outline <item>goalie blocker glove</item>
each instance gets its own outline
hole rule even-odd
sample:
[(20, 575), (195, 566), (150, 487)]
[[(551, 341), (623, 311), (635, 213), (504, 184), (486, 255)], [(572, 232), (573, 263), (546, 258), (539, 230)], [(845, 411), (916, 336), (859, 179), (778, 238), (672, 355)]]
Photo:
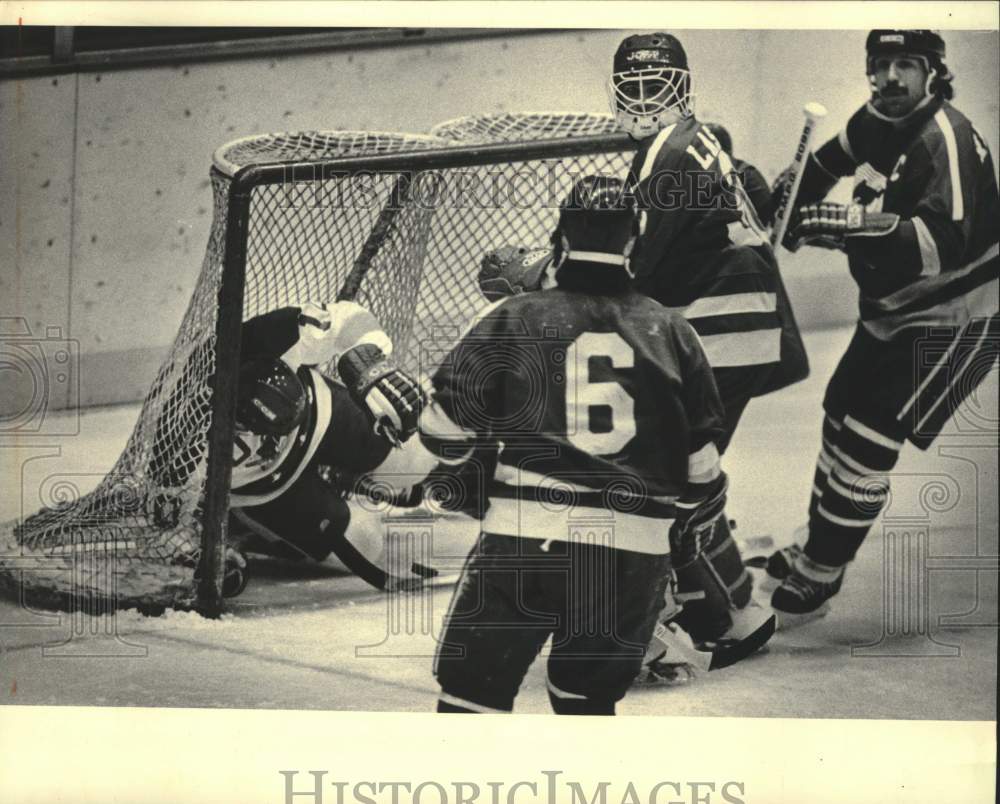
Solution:
[(900, 219), (897, 214), (867, 211), (861, 204), (844, 204), (821, 202), (800, 207), (793, 218), (786, 244), (792, 251), (804, 244), (840, 250), (845, 249), (847, 237), (877, 237), (887, 235), (896, 229)]
[(337, 365), (340, 376), (356, 404), (368, 413), (373, 422), (375, 432), (397, 447), (416, 432), (418, 420), (426, 398), (418, 383), (387, 359), (381, 349), (371, 344), (361, 344), (345, 352), (339, 360)]

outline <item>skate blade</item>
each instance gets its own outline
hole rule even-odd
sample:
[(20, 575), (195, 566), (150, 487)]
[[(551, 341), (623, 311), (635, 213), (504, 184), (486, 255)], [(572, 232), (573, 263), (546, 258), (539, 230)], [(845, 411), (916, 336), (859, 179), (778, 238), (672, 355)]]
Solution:
[(789, 631), (826, 616), (830, 610), (830, 606), (829, 602), (824, 602), (814, 611), (801, 614), (789, 613), (775, 609), (777, 620), (777, 630), (782, 631)]

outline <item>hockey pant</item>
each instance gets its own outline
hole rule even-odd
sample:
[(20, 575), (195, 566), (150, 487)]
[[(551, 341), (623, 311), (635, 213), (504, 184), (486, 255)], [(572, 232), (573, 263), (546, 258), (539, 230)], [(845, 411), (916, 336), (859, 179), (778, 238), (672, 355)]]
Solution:
[[(972, 320), (963, 327), (920, 328), (887, 343), (874, 338), (860, 324), (829, 382), (825, 396), (822, 446), (817, 462), (809, 508), (809, 532), (804, 554), (815, 563), (832, 570), (851, 562), (887, 501), (890, 487), (889, 476), (905, 441), (927, 450), (960, 405), (987, 376), (997, 361), (1000, 326), (997, 315)], [(971, 416), (970, 422), (956, 421), (960, 429), (978, 429)]]
[(482, 533), (468, 558), (445, 619), (445, 629), (437, 649), (433, 670), (441, 688), (438, 711), (465, 712), (510, 712), (524, 676), (550, 636), (553, 642), (547, 664), (547, 685), (551, 706), (557, 714), (612, 714), (638, 673), (660, 610), (669, 573), (669, 554), (657, 555), (621, 550), (600, 545), (535, 539)]

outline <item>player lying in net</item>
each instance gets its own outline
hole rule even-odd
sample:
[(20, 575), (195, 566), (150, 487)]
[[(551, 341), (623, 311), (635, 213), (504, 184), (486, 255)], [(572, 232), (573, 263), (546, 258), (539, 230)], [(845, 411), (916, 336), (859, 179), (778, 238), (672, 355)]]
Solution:
[[(229, 597), (242, 591), (247, 579), (243, 550), (283, 557), (322, 561), (332, 554), (349, 569), (380, 589), (418, 582), (431, 571), (419, 565), (402, 567), (386, 565), (381, 512), (348, 499), (359, 482), (379, 485), (384, 493), (405, 495), (411, 485), (427, 476), (438, 462), (412, 437), (425, 396), (416, 381), (391, 362), (392, 342), (371, 313), (352, 301), (284, 307), (253, 318), (243, 324), (230, 503), (229, 554), (225, 592)], [(176, 444), (161, 427), (153, 447), (153, 465), (164, 467), (158, 479), (163, 489), (155, 505), (156, 515), (163, 526), (174, 526), (183, 514), (176, 505), (184, 496), (177, 491), (200, 466), (204, 447)], [(319, 370), (324, 366), (336, 366), (339, 382)], [(186, 384), (181, 381), (172, 401), (177, 404)], [(186, 400), (190, 412), (200, 409), (197, 401)]]

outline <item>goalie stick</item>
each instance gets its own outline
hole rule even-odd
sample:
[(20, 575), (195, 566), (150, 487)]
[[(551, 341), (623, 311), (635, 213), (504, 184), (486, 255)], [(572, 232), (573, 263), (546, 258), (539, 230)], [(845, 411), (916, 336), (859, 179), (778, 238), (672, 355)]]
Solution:
[(701, 649), (687, 644), (673, 633), (667, 624), (657, 623), (653, 639), (660, 641), (665, 651), (657, 656), (647, 659), (646, 663), (652, 665), (668, 654), (698, 670), (705, 672), (726, 668), (752, 655), (765, 645), (776, 632), (776, 616), (772, 614), (755, 630), (741, 640), (721, 643), (712, 649)]
[(775, 221), (770, 238), (772, 247), (776, 248), (782, 241), (792, 213), (795, 199), (797, 195), (809, 150), (809, 145), (817, 122), (827, 115), (827, 110), (823, 105), (816, 102), (808, 102), (803, 108), (805, 120), (791, 165), (788, 180), (786, 180), (782, 197), (775, 215)]

